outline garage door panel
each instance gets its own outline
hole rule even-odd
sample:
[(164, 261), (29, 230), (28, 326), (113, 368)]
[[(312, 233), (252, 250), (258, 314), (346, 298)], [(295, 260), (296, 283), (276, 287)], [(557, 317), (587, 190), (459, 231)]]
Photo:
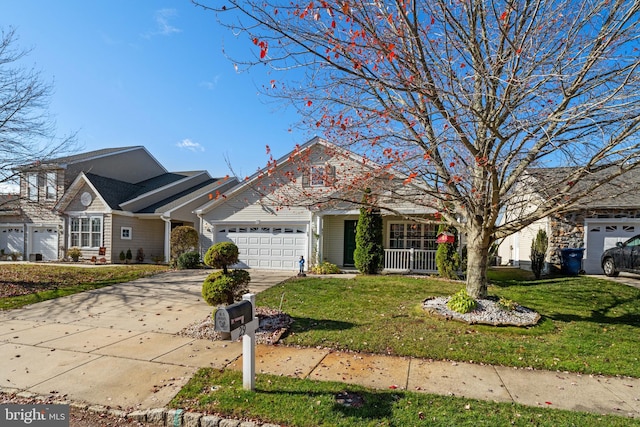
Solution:
[(586, 250), (583, 262), (583, 268), (587, 274), (602, 274), (602, 269), (600, 263), (600, 258), (604, 250), (615, 246), (617, 242), (623, 242), (635, 235), (640, 233), (640, 221), (636, 222), (629, 221), (623, 223), (619, 222), (615, 223), (590, 223), (586, 229)]
[(232, 241), (237, 245), (239, 250), (240, 266), (244, 265), (250, 268), (283, 269), (297, 269), (299, 256), (307, 253), (307, 241), (306, 226), (245, 227), (233, 226), (221, 227), (218, 236), (218, 241)]

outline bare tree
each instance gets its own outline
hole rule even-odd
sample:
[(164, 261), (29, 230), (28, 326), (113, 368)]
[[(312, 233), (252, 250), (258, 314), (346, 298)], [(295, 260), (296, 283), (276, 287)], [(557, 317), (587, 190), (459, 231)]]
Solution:
[(21, 49), (16, 46), (18, 39), (14, 29), (10, 29), (0, 34), (0, 184), (16, 183), (19, 172), (17, 168), (50, 158), (61, 153), (72, 151), (75, 145), (75, 134), (58, 140), (55, 136), (55, 125), (48, 113), (48, 107), (52, 86), (44, 82), (39, 71), (32, 68), (25, 68), (23, 64), (30, 51)]
[[(639, 166), (640, 155), (638, 135), (640, 128), (639, 32), (640, 2), (625, 0), (463, 0), (329, 1), (283, 2), (264, 0), (228, 0), (223, 7), (200, 1), (195, 4), (216, 12), (219, 21), (253, 44), (253, 55), (234, 63), (240, 68), (263, 63), (282, 72), (264, 86), (266, 91), (298, 107), (305, 124), (321, 131), (329, 141), (354, 151), (376, 166), (370, 180), (398, 171), (408, 190), (396, 192), (395, 199), (410, 198), (412, 202), (437, 209), (441, 216), (468, 236), (467, 292), (476, 298), (487, 295), (486, 273), (490, 244), (541, 218), (566, 209), (608, 182)], [(533, 168), (561, 167), (543, 181), (547, 196), (530, 206), (527, 182)], [(382, 203), (390, 197), (374, 197), (385, 211), (394, 212), (394, 203)], [(520, 211), (503, 222), (498, 220), (506, 208)], [(335, 186), (353, 187), (351, 180), (337, 176)], [(389, 186), (366, 184), (374, 192), (390, 191)]]

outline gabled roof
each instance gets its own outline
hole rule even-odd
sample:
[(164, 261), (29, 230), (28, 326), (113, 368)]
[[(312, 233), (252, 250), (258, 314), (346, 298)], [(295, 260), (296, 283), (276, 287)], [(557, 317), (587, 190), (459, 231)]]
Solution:
[[(259, 179), (263, 177), (265, 173), (265, 169), (261, 169), (241, 182), (226, 193), (224, 199), (218, 198), (207, 203), (194, 211), (199, 215), (209, 211), (224, 201), (243, 191), (255, 183)], [(327, 146), (343, 151), (336, 146), (318, 137), (314, 137), (302, 145), (296, 147), (297, 152), (302, 152), (309, 149), (313, 146), (319, 144)], [(291, 161), (291, 156), (294, 151), (293, 150), (275, 161), (279, 169)]]
[[(117, 147), (101, 149), (77, 154), (42, 160), (38, 161), (39, 165), (54, 165), (58, 167), (65, 167), (70, 164), (92, 160), (111, 155), (123, 153), (130, 151), (145, 148), (142, 146), (129, 146), (127, 147)], [(33, 164), (31, 165), (26, 165), (23, 167), (29, 168), (34, 166)]]
[[(222, 178), (212, 178), (183, 191), (175, 194), (136, 212), (137, 213), (161, 213), (172, 208), (182, 199), (197, 192), (207, 192), (218, 187), (223, 180)], [(192, 199), (189, 196), (185, 201)]]
[[(582, 199), (572, 208), (591, 209), (629, 209), (640, 208), (640, 169), (632, 169), (595, 189)], [(549, 198), (558, 194), (557, 189), (565, 184), (564, 180), (573, 172), (578, 170), (578, 167), (558, 167), (556, 168), (537, 168), (529, 170), (529, 175), (537, 180), (537, 191), (542, 197)], [(612, 173), (613, 167), (618, 169), (619, 165), (612, 164), (604, 167), (581, 179), (573, 186), (571, 191), (583, 191)]]

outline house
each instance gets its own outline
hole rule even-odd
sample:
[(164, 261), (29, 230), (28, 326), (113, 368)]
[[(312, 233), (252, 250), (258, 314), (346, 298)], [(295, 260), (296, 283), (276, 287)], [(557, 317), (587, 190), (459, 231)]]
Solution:
[[(547, 256), (547, 262), (553, 265), (561, 265), (561, 250), (567, 248), (584, 248), (582, 268), (587, 274), (603, 274), (599, 259), (603, 251), (640, 233), (640, 171), (632, 170), (592, 191), (575, 205), (551, 216), (541, 219), (506, 238), (500, 243), (498, 254), (502, 259), (503, 264), (507, 263), (529, 269), (531, 244), (539, 229), (545, 230), (549, 239), (549, 246)], [(539, 190), (527, 200), (530, 209), (534, 209), (538, 199), (549, 197), (543, 188), (548, 188), (549, 178), (558, 173), (562, 168), (538, 169), (535, 175)], [(599, 179), (596, 174), (590, 181)], [(506, 215), (516, 215), (507, 210)], [(584, 189), (590, 182), (588, 182), (583, 184)]]
[(140, 249), (147, 263), (157, 258), (168, 262), (170, 251), (170, 232), (173, 227), (180, 225), (198, 226), (199, 222), (194, 209), (235, 184), (235, 179), (213, 179), (206, 171), (168, 172), (142, 145), (99, 150), (38, 162), (20, 168), (20, 196), (0, 207), (0, 247), (7, 253), (20, 253), (23, 259), (48, 261), (64, 259), (68, 248), (79, 247), (85, 259), (102, 259), (106, 262), (117, 262), (121, 251), (131, 250), (135, 258)]
[[(205, 204), (194, 211), (200, 219), (201, 239), (204, 247), (223, 241), (232, 241), (239, 247), (240, 267), (273, 269), (296, 270), (300, 256), (304, 256), (311, 265), (325, 261), (347, 268), (354, 265), (355, 234), (360, 205), (344, 200), (359, 200), (366, 185), (365, 179), (374, 167), (371, 162), (349, 151), (340, 148), (320, 138), (313, 139), (279, 159), (271, 161), (267, 168), (247, 178), (220, 197)], [(385, 269), (392, 271), (436, 272), (435, 255), (438, 224), (434, 210), (398, 200), (393, 211), (383, 211)], [(335, 185), (342, 179), (357, 182), (361, 178), (362, 186), (354, 189), (351, 198), (335, 193), (346, 190)], [(407, 188), (399, 179), (387, 181), (386, 185), (397, 193)], [(409, 221), (403, 214), (421, 218), (420, 222)], [(393, 197), (391, 189), (387, 197)]]

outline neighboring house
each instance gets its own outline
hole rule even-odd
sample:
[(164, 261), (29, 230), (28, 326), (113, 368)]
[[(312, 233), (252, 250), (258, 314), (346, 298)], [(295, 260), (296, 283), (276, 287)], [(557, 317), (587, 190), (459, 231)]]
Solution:
[(184, 225), (198, 227), (199, 221), (193, 210), (215, 196), (216, 192), (224, 191), (235, 184), (235, 179), (212, 179), (206, 171), (169, 173), (142, 145), (100, 150), (35, 163), (20, 169), (21, 181), (19, 199), (0, 208), (0, 248), (21, 253), (24, 260), (63, 260), (69, 247), (79, 247), (85, 259), (103, 259), (107, 262), (118, 262), (119, 253), (131, 249), (134, 259), (140, 248), (144, 254), (146, 263), (156, 258), (168, 261), (170, 253), (170, 233), (173, 226)]
[[(509, 264), (530, 269), (530, 259), (531, 243), (539, 229), (545, 230), (549, 238), (549, 245), (546, 262), (557, 266), (561, 264), (560, 253), (563, 248), (584, 248), (582, 267), (587, 274), (603, 274), (599, 259), (603, 251), (640, 233), (640, 171), (633, 170), (590, 193), (587, 197), (571, 208), (549, 217), (544, 218), (507, 237), (501, 242), (498, 252), (503, 264)], [(542, 169), (537, 173), (539, 182), (544, 185), (544, 174), (553, 175), (553, 169)], [(535, 208), (536, 197), (548, 197), (541, 191), (529, 199), (530, 209)], [(515, 215), (507, 210), (506, 215)]]
[[(299, 256), (304, 256), (308, 266), (326, 261), (342, 267), (353, 267), (356, 226), (359, 214), (359, 205), (348, 203), (318, 204), (316, 200), (328, 198), (327, 194), (337, 191), (333, 183), (344, 178), (367, 174), (368, 168), (363, 158), (319, 138), (315, 138), (273, 163), (271, 168), (254, 175), (230, 190), (222, 197), (203, 205), (195, 211), (201, 219), (202, 240), (205, 246), (224, 241), (232, 241), (239, 247), (241, 267), (272, 269), (297, 270)], [(383, 211), (385, 269), (395, 271), (436, 272), (435, 256), (438, 222), (434, 216), (435, 210), (399, 202), (395, 205), (396, 215)], [(426, 223), (412, 222), (399, 215), (404, 212), (423, 217)], [(402, 181), (394, 181), (401, 187)]]

